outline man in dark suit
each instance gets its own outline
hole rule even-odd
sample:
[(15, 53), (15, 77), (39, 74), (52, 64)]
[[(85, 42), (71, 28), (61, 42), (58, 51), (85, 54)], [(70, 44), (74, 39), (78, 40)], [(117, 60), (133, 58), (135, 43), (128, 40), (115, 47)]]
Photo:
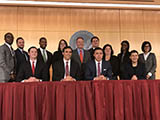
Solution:
[(18, 47), (15, 51), (15, 53), (17, 61), (16, 72), (16, 76), (18, 74), (19, 70), (20, 67), (22, 63), (28, 61), (28, 53), (27, 52), (23, 50), (24, 46), (24, 39), (22, 37), (18, 37), (16, 41), (17, 47)]
[(6, 82), (15, 80), (15, 75), (16, 71), (15, 66), (16, 68), (16, 60), (15, 53), (11, 45), (12, 45), (13, 41), (14, 41), (14, 37), (12, 33), (6, 33), (4, 37), (5, 43), (1, 46), (0, 47), (0, 82)]
[(126, 64), (124, 67), (124, 76), (126, 80), (138, 80), (143, 79), (141, 80), (146, 79), (146, 73), (145, 64), (142, 63), (138, 61), (139, 57), (138, 52), (136, 50), (132, 50), (130, 53), (130, 56), (131, 62)]
[(85, 79), (84, 78), (84, 72), (87, 61), (91, 60), (90, 53), (86, 50), (84, 50), (84, 39), (82, 37), (78, 37), (76, 40), (76, 42), (77, 48), (73, 51), (72, 58), (74, 61), (78, 63), (81, 70), (81, 80)]
[(40, 48), (38, 50), (38, 55), (37, 59), (40, 61), (41, 61), (46, 64), (48, 69), (47, 68), (48, 72), (48, 79), (50, 79), (50, 69), (52, 61), (52, 53), (47, 50), (46, 51), (47, 43), (47, 39), (45, 37), (41, 37), (39, 41)]
[(112, 69), (111, 65), (109, 61), (106, 61), (102, 59), (103, 57), (103, 50), (100, 48), (98, 47), (94, 49), (94, 51), (93, 55), (95, 59), (90, 61), (86, 64), (85, 77), (86, 80), (108, 80), (112, 79)]
[(96, 47), (99, 47), (99, 38), (97, 36), (93, 36), (91, 39), (92, 48), (89, 49), (90, 54), (92, 61), (94, 59), (93, 52)]
[(44, 81), (48, 81), (48, 73), (46, 64), (41, 61), (40, 62), (37, 58), (37, 48), (35, 47), (30, 47), (28, 50), (29, 59), (28, 61), (23, 63), (22, 65), (21, 63), (20, 69), (18, 73), (16, 81), (17, 80), (19, 83), (20, 81), (25, 82), (35, 82)]
[(68, 46), (64, 48), (62, 52), (63, 56), (63, 59), (58, 61), (55, 63), (53, 69), (54, 67), (53, 77), (53, 81), (72, 81), (79, 80), (80, 78), (80, 69), (78, 63), (77, 63), (73, 60), (71, 60), (72, 52), (72, 48)]

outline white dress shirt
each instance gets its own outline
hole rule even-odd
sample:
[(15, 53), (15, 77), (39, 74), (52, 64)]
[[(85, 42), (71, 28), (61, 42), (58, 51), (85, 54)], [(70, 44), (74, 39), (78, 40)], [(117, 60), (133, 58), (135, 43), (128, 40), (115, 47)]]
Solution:
[[(150, 53), (149, 51), (146, 55), (144, 52), (143, 56), (144, 54), (144, 60), (146, 61)], [(152, 73), (150, 72), (147, 73), (149, 74), (147, 75), (152, 76)]]

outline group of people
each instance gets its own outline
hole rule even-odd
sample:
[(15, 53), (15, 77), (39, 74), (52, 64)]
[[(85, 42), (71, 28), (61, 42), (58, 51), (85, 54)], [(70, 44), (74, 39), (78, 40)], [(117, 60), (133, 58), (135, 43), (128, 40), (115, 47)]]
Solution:
[(52, 65), (52, 81), (66, 81), (89, 80), (119, 80), (117, 79), (126, 80), (131, 80), (150, 79), (154, 80), (155, 78), (156, 67), (157, 67), (155, 54), (151, 52), (152, 48), (149, 41), (144, 41), (141, 48), (143, 53), (139, 54), (136, 50), (129, 51), (129, 46), (130, 48), (129, 41), (125, 40), (121, 42), (121, 52), (115, 57), (111, 44), (106, 44), (103, 48), (99, 47), (100, 39), (96, 36), (92, 37), (91, 40), (92, 48), (88, 50), (84, 50), (84, 41), (83, 37), (78, 37), (76, 40), (76, 44), (77, 48), (74, 50), (67, 44), (66, 40), (63, 39), (59, 41), (58, 50), (53, 53), (53, 54), (46, 49), (47, 45), (47, 40), (45, 37), (41, 37), (39, 40), (40, 49), (33, 46), (28, 49), (28, 52), (24, 51), (24, 40), (21, 36), (16, 39), (17, 49), (13, 51), (12, 44), (14, 40), (14, 37), (12, 33), (6, 33), (4, 36), (5, 43), (0, 46), (0, 82), (7, 82), (11, 81), (22, 82), (29, 82), (50, 81), (50, 68)]

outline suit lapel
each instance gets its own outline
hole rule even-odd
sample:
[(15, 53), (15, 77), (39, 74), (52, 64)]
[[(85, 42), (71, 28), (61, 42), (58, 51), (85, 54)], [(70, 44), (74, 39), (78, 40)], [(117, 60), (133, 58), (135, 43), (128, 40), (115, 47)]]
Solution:
[(76, 56), (78, 59), (79, 63), (81, 63), (79, 54), (78, 53), (78, 49), (76, 49)]
[(93, 60), (93, 65), (94, 77), (96, 77), (97, 76), (97, 72), (95, 60)]
[(30, 71), (28, 71), (31, 76), (33, 76), (32, 71), (32, 69), (30, 61), (31, 60), (27, 61), (28, 70)]

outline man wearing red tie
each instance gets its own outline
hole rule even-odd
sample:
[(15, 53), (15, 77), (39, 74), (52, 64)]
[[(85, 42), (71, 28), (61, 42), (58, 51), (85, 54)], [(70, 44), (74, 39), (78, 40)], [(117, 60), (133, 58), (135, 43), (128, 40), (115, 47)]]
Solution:
[(73, 51), (72, 58), (72, 59), (78, 63), (81, 70), (81, 80), (84, 80), (84, 72), (86, 64), (86, 61), (87, 63), (90, 59), (91, 60), (90, 54), (89, 51), (85, 50), (84, 49), (84, 39), (82, 37), (78, 37), (76, 40), (76, 44), (77, 48)]
[(112, 79), (112, 69), (109, 61), (106, 61), (102, 59), (103, 57), (103, 50), (100, 48), (98, 47), (94, 49), (93, 54), (93, 55), (95, 59), (90, 61), (86, 64), (85, 77), (86, 80), (108, 80)]
[(37, 54), (38, 56), (37, 49), (37, 48), (33, 46), (34, 47), (31, 47), (28, 49), (29, 61), (23, 63), (20, 67), (20, 69), (18, 73), (17, 78), (16, 80), (20, 82), (20, 81), (25, 82), (35, 82), (44, 81), (48, 81), (48, 75), (47, 68), (46, 64), (41, 61), (37, 60)]
[(72, 48), (68, 46), (64, 48), (62, 52), (63, 56), (63, 59), (56, 62), (53, 67), (53, 81), (75, 81), (80, 79), (80, 69), (78, 63), (77, 63), (73, 60), (71, 60), (72, 52)]

